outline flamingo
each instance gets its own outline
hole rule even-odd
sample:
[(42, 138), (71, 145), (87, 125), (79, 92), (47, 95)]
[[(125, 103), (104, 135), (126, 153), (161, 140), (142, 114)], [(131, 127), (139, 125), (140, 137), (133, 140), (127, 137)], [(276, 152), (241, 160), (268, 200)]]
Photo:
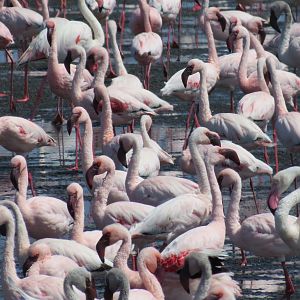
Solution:
[(150, 20), (150, 6), (148, 5), (146, 0), (139, 0), (139, 4), (142, 18), (143, 18), (145, 31), (142, 32), (136, 35), (132, 41), (131, 51), (134, 57), (138, 62), (140, 64), (144, 66), (145, 79), (144, 80), (144, 85), (147, 90), (150, 86), (150, 71), (152, 63), (156, 61), (161, 58), (162, 53), (163, 49), (163, 44), (160, 36), (156, 33), (152, 31)]
[(272, 142), (268, 136), (262, 132), (262, 130), (252, 121), (240, 115), (232, 113), (220, 113), (213, 116), (211, 114), (207, 90), (206, 79), (206, 64), (200, 60), (196, 59), (193, 59), (188, 62), (188, 66), (182, 74), (182, 83), (186, 86), (188, 78), (190, 75), (200, 71), (200, 75), (202, 82), (200, 89), (200, 95), (199, 120), (202, 125), (219, 134), (221, 138), (227, 139), (242, 145), (248, 146), (259, 145), (267, 145)]
[[(14, 241), (15, 231), (15, 223), (12, 215), (6, 207), (0, 205), (1, 225), (5, 225), (6, 239), (3, 262), (3, 270), (2, 283), (4, 291), (4, 297), (7, 299), (11, 299), (16, 300), (21, 298), (14, 287), (22, 290), (25, 294), (38, 299), (45, 297), (54, 298), (60, 300), (64, 300), (63, 279), (61, 278), (44, 275), (35, 275), (21, 279), (17, 275), (14, 257), (14, 251), (15, 245)], [(80, 299), (85, 299), (81, 293)]]
[(292, 67), (296, 68), (300, 66), (297, 58), (299, 57), (300, 51), (299, 43), (300, 41), (298, 37), (294, 37), (290, 42), (291, 29), (292, 21), (292, 15), (291, 10), (289, 6), (286, 2), (280, 1), (275, 1), (270, 7), (270, 24), (276, 31), (281, 32), (279, 27), (277, 23), (277, 20), (283, 12), (285, 15), (285, 20), (283, 32), (280, 37), (278, 52), (278, 56), (281, 61), (286, 64)]
[[(291, 280), (288, 274), (285, 264), (285, 257), (290, 256), (294, 254), (287, 244), (281, 239), (275, 228), (275, 221), (272, 213), (266, 213), (254, 215), (249, 217), (240, 224), (239, 217), (239, 204), (241, 197), (241, 192), (242, 186), (240, 177), (233, 169), (225, 169), (220, 173), (218, 178), (219, 184), (223, 187), (231, 186), (232, 190), (231, 199), (226, 219), (226, 223), (227, 233), (233, 243), (242, 249), (250, 251), (256, 255), (264, 257), (276, 257), (281, 259), (286, 282), (286, 294), (290, 295), (294, 293), (294, 288)], [(294, 223), (296, 218), (291, 216), (287, 221), (290, 225)], [(246, 264), (247, 262), (244, 258), (242, 263)]]
[[(207, 38), (208, 42), (207, 46), (208, 50), (208, 56), (207, 69), (208, 73), (207, 80), (208, 91), (211, 91), (215, 85), (219, 77), (220, 71), (217, 52), (216, 50), (214, 38), (210, 22), (215, 21), (219, 22), (222, 28), (225, 29), (225, 23), (226, 21), (218, 8), (213, 7), (205, 9), (205, 31)], [(161, 95), (166, 96), (174, 95), (178, 97), (183, 100), (189, 100), (194, 99), (194, 95), (185, 95), (192, 92), (198, 92), (198, 87), (200, 84), (200, 77), (197, 73), (189, 77), (186, 86), (182, 83), (181, 77), (184, 70), (183, 68), (177, 72), (166, 82), (164, 87), (161, 90)]]
[[(8, 207), (12, 210), (15, 217), (16, 221), (18, 236), (18, 251), (21, 262), (25, 261), (36, 246), (40, 244), (47, 245), (50, 249), (52, 255), (62, 255), (71, 259), (79, 265), (84, 266), (88, 270), (94, 271), (94, 270), (110, 268), (112, 265), (111, 261), (105, 259), (105, 263), (102, 264), (96, 252), (87, 247), (76, 242), (71, 240), (48, 238), (40, 239), (31, 244), (30, 243), (25, 223), (22, 215), (17, 205)], [(61, 265), (61, 269), (64, 267)]]
[[(129, 227), (134, 224), (141, 221), (153, 210), (152, 206), (141, 204), (139, 203), (126, 201), (113, 203), (107, 205), (107, 197), (111, 189), (115, 174), (115, 166), (113, 162), (109, 157), (103, 155), (95, 158), (91, 167), (86, 173), (87, 180), (88, 184), (93, 186), (93, 198), (91, 208), (91, 215), (97, 227), (101, 229), (109, 224), (116, 223), (120, 223), (125, 226)], [(105, 177), (102, 176), (106, 173)]]
[(17, 191), (16, 194), (16, 201), (23, 215), (30, 236), (37, 239), (49, 237), (59, 238), (71, 231), (73, 221), (68, 212), (67, 206), (65, 202), (56, 198), (41, 196), (34, 197), (26, 200), (28, 181), (28, 177), (27, 164), (25, 159), (22, 155), (18, 155), (12, 158), (11, 163), (12, 168), (11, 175), (11, 180)]
[(222, 272), (223, 273), (213, 274), (212, 267), (207, 254), (198, 252), (194, 252), (185, 257), (184, 266), (180, 273), (180, 281), (182, 285), (188, 293), (190, 293), (189, 282), (190, 277), (194, 279), (199, 274), (201, 274), (201, 278), (193, 299), (196, 300), (204, 300), (208, 297), (213, 297), (220, 300), (230, 299), (234, 300), (237, 296), (241, 296), (241, 290), (238, 285), (238, 283), (231, 278), (230, 274)]

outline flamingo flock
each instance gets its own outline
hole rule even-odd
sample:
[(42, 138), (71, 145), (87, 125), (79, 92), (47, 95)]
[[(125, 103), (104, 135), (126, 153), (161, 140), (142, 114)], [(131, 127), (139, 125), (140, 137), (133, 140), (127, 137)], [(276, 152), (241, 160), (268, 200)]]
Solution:
[[(12, 154), (2, 171), (6, 187), (11, 183), (12, 192), (0, 194), (1, 274), (0, 296), (8, 300), (31, 299), (75, 300), (79, 299), (160, 300), (176, 300), (243, 299), (243, 285), (229, 267), (235, 264), (250, 270), (248, 252), (260, 258), (267, 266), (266, 258), (276, 259), (281, 265), (285, 289), (277, 291), (276, 296), (287, 299), (297, 299), (297, 285), (289, 271), (300, 250), (300, 218), (298, 212), (300, 197), (297, 181), (300, 174), (295, 158), (300, 148), (300, 115), (297, 102), (300, 86), (297, 70), (300, 64), (299, 25), (288, 2), (241, 1), (234, 10), (215, 7), (207, 0), (182, 1), (168, 0), (134, 0), (130, 1), (100, 0), (77, 0), (71, 8), (62, 0), (58, 14), (50, 16), (57, 5), (44, 0), (36, 1), (36, 8), (25, 1), (11, 0), (11, 7), (0, 1), (0, 47), (9, 62), (8, 91), (0, 95), (9, 99), (8, 106), (3, 100), (0, 121), (0, 145)], [(47, 85), (58, 100), (56, 106), (49, 102), (56, 132), (76, 132), (76, 143), (71, 149), (76, 155), (75, 167), (67, 170), (63, 164), (58, 168), (71, 179), (63, 193), (63, 182), (52, 183), (44, 171), (43, 194), (29, 170), (30, 162), (37, 153), (49, 169), (46, 145), (53, 155), (62, 155), (58, 149), (65, 142), (48, 135), (36, 114), (44, 118), (40, 105)], [(195, 16), (197, 30), (206, 37), (204, 51), (195, 40), (197, 52), (182, 57), (186, 36), (182, 36), (182, 22), (190, 13)], [(161, 119), (175, 123), (177, 135), (183, 137), (180, 141), (180, 151), (164, 151), (166, 144), (174, 142), (173, 136), (167, 136), (163, 144), (151, 134), (151, 128), (158, 128)], [(244, 199), (244, 181), (250, 179), (254, 204), (248, 203), (257, 213), (243, 217), (241, 203)], [(15, 98), (14, 69), (24, 67), (24, 95), (22, 99)], [(253, 181), (256, 176), (267, 176), (264, 188), (269, 191), (263, 208), (257, 201), (259, 191)], [(44, 71), (40, 86), (29, 90), (30, 69), (38, 63)], [(241, 262), (227, 254), (228, 242), (241, 250)], [(32, 94), (36, 94), (30, 120), (22, 117), (25, 106), (32, 102)], [(230, 91), (230, 96), (219, 98), (217, 106), (211, 101), (216, 90)], [(279, 146), (290, 155), (292, 167), (286, 167)], [(68, 19), (75, 7), (80, 12), (75, 20)], [(17, 62), (11, 51), (15, 49), (21, 52)], [(177, 114), (189, 104), (191, 108), (183, 114)], [(258, 2), (258, 10), (250, 10), (253, 3)], [(178, 124), (183, 121), (186, 125), (185, 133)], [(220, 44), (230, 52), (219, 51)], [(295, 190), (287, 193), (294, 182)], [(263, 10), (265, 18), (256, 14)], [(274, 28), (273, 39), (268, 35)], [(153, 87), (160, 87), (160, 95)], [(28, 196), (28, 186), (33, 194)]]

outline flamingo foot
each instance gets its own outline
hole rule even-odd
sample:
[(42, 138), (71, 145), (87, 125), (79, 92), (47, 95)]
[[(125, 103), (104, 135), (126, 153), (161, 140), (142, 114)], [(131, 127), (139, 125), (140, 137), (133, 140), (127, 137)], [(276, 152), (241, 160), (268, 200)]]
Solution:
[(241, 259), (240, 266), (243, 267), (247, 266), (247, 260), (244, 250), (241, 249), (242, 261)]
[(24, 95), (24, 97), (20, 99), (17, 99), (16, 102), (19, 103), (25, 103), (29, 101), (29, 96), (28, 95)]
[(171, 48), (175, 49), (179, 49), (179, 45), (178, 44), (174, 39), (171, 45)]
[(52, 121), (52, 124), (57, 127), (59, 127), (63, 124), (64, 120), (64, 119), (60, 112), (57, 112), (56, 116), (55, 117)]

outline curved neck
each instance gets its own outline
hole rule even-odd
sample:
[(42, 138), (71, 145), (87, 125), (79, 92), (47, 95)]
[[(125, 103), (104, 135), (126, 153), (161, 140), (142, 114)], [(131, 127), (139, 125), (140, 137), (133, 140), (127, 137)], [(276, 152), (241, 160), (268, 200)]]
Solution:
[(271, 80), (273, 91), (274, 98), (275, 102), (275, 109), (276, 117), (288, 113), (288, 111), (285, 102), (280, 84), (276, 73), (276, 69), (274, 64), (273, 61), (271, 61), (267, 59), (267, 63), (268, 69), (271, 74)]
[(51, 37), (51, 45), (48, 62), (48, 67), (49, 69), (53, 68), (59, 64), (58, 60), (57, 47), (57, 36), (56, 27), (54, 27)]
[(280, 36), (280, 41), (278, 51), (278, 55), (280, 59), (287, 51), (289, 47), (292, 23), (292, 15), (289, 7), (287, 6), (284, 10), (285, 20), (284, 27), (282, 32)]
[(138, 268), (139, 274), (143, 282), (145, 288), (153, 295), (155, 299), (160, 300), (166, 299), (165, 298), (161, 286), (156, 277), (156, 276), (149, 271), (146, 265), (142, 259), (138, 259)]
[(288, 245), (292, 244), (293, 245), (299, 245), (299, 234), (300, 232), (299, 219), (292, 224), (288, 217), (291, 209), (300, 202), (300, 190), (298, 189), (291, 193), (281, 200), (279, 206), (276, 211), (275, 216), (275, 221), (276, 229), (279, 233), (281, 238), (285, 241), (287, 241)]
[(109, 61), (108, 54), (106, 51), (100, 60), (100, 57), (97, 61), (98, 65), (98, 67), (97, 71), (94, 77), (94, 80), (93, 85), (95, 86), (99, 84), (104, 85), (105, 77), (108, 67)]
[(66, 276), (64, 282), (64, 292), (66, 296), (66, 299), (71, 300), (77, 300), (79, 299), (78, 296), (74, 290), (73, 285), (76, 286), (73, 281), (73, 280), (70, 276)]
[(28, 254), (28, 250), (30, 246), (30, 242), (28, 233), (26, 225), (24, 221), (23, 216), (21, 212), (17, 206), (12, 202), (8, 200), (5, 200), (1, 203), (13, 211), (16, 222), (17, 232), (17, 252), (19, 263), (22, 265), (25, 261), (27, 258)]
[(102, 100), (103, 106), (102, 105), (101, 117), (100, 140), (102, 149), (109, 144), (112, 140), (114, 136), (113, 126), (112, 117), (112, 113), (111, 104), (107, 89), (105, 88), (104, 87), (104, 92)]
[(134, 191), (136, 187), (139, 183), (139, 165), (141, 153), (141, 147), (136, 140), (133, 144), (133, 149), (132, 156), (129, 163), (126, 179), (125, 186), (126, 184), (126, 190), (130, 199), (130, 194)]
[(73, 79), (72, 86), (72, 96), (75, 103), (79, 100), (81, 99), (82, 93), (81, 88), (81, 84), (83, 80), (83, 72), (85, 68), (86, 62), (86, 53), (84, 49), (82, 48), (80, 51), (80, 60), (78, 65), (77, 65), (75, 74)]
[(25, 210), (26, 206), (27, 191), (28, 185), (28, 171), (27, 166), (22, 167), (20, 169), (20, 173), (18, 179), (18, 190), (16, 191), (16, 195), (15, 200), (18, 206), (24, 208)]
[(145, 32), (152, 32), (152, 30), (150, 22), (150, 7), (147, 2), (146, 0), (139, 0), (139, 4), (141, 13), (141, 16), (144, 21), (144, 24)]
[(264, 71), (263, 70), (265, 62), (265, 60), (260, 58), (257, 62), (257, 76), (259, 84), (260, 90), (268, 94), (270, 94), (269, 89), (266, 82), (264, 75)]
[(250, 44), (250, 39), (249, 35), (246, 35), (244, 38), (244, 43), (242, 56), (241, 57), (239, 66), (238, 71), (238, 77), (239, 83), (242, 89), (247, 89), (248, 87), (248, 83), (249, 81), (247, 75), (248, 64), (248, 60)]
[(202, 67), (200, 71), (201, 82), (200, 89), (200, 94), (198, 116), (200, 123), (204, 123), (204, 124), (209, 121), (212, 117), (209, 101), (207, 87), (207, 75), (206, 68), (204, 67)]
[(88, 115), (84, 124), (84, 130), (82, 142), (82, 167), (84, 178), (87, 171), (91, 166), (93, 162), (93, 131), (91, 119), (90, 119)]
[(43, 20), (45, 21), (49, 19), (48, 1), (46, 0), (41, 0), (42, 12)]
[[(119, 77), (120, 76), (128, 74), (128, 73), (124, 65), (117, 42), (116, 37), (116, 32), (113, 30), (109, 30), (110, 42), (114, 59), (115, 59), (115, 63), (116, 73)], [(108, 21), (111, 22), (113, 21)]]
[[(249, 33), (250, 40), (251, 46), (251, 48), (254, 48), (257, 54), (257, 59), (265, 56), (265, 51), (262, 45), (258, 39), (250, 32)], [(248, 50), (249, 52), (249, 49)]]
[(146, 147), (152, 147), (150, 146), (151, 144), (151, 139), (148, 133), (145, 122), (141, 123), (141, 134), (143, 142), (143, 146)]
[(239, 206), (241, 197), (242, 185), (240, 177), (239, 180), (235, 181), (231, 194), (231, 198), (227, 212), (226, 221), (226, 227), (227, 233), (230, 238), (230, 239), (234, 240), (235, 236), (240, 229), (241, 228), (239, 212)]
[(208, 62), (214, 64), (219, 68), (218, 56), (215, 44), (215, 42), (211, 26), (209, 18), (208, 19), (205, 15), (204, 17), (204, 27), (207, 38), (208, 44)]
[(210, 279), (212, 275), (211, 267), (209, 261), (208, 261), (203, 264), (201, 264), (201, 278), (196, 292), (194, 298), (194, 300), (204, 300), (208, 295), (208, 293), (210, 285)]
[(215, 175), (214, 166), (210, 163), (206, 161), (205, 163), (206, 165), (207, 172), (208, 178), (210, 185), (212, 197), (212, 206), (213, 204), (211, 219), (213, 221), (218, 221), (222, 220), (224, 223), (224, 217), (222, 199), (222, 195)]
[(2, 278), (3, 282), (3, 288), (9, 290), (8, 286), (10, 285), (9, 280), (11, 280), (14, 282), (18, 281), (19, 279), (16, 272), (16, 267), (14, 257), (14, 251), (15, 243), (14, 245), (15, 231), (15, 224), (13, 219), (10, 215), (6, 223), (6, 240), (5, 247), (3, 255)]
[(205, 164), (200, 154), (199, 153), (197, 145), (192, 139), (190, 139), (189, 146), (190, 151), (195, 169), (197, 174), (199, 188), (201, 193), (206, 195), (210, 195), (211, 193), (208, 179), (206, 171)]
[(85, 19), (88, 23), (92, 29), (94, 35), (94, 39), (98, 41), (99, 45), (103, 45), (105, 40), (104, 35), (104, 33), (101, 25), (93, 14), (88, 8), (86, 4), (85, 0), (78, 0), (78, 6), (80, 11)]

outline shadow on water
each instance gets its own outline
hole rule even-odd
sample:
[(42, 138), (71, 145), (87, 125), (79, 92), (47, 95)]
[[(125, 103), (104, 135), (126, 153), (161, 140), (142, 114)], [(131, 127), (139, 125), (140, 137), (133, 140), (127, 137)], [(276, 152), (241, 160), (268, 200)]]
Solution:
[[(86, 187), (81, 173), (67, 169), (73, 166), (75, 155), (75, 135), (68, 136), (65, 124), (58, 130), (52, 126), (51, 121), (55, 114), (56, 100), (47, 87), (37, 114), (34, 120), (58, 141), (60, 147), (52, 148), (40, 148), (31, 152), (28, 158), (28, 164), (35, 181), (35, 186), (38, 194), (45, 194), (66, 200), (66, 186), (74, 181), (80, 183)], [(281, 299), (284, 293), (284, 278), (279, 262), (273, 259), (264, 259), (248, 255), (249, 266), (242, 269), (239, 265), (241, 258), (239, 249), (234, 250), (231, 243), (227, 240), (225, 248), (228, 254), (227, 264), (229, 269), (235, 273), (234, 277), (240, 284), (243, 290), (243, 299)], [(174, 105), (174, 113), (167, 115), (155, 117), (152, 132), (153, 138), (159, 142), (164, 149), (171, 153), (176, 157), (180, 156), (184, 139), (185, 121), (189, 106), (189, 102), (184, 102), (172, 97), (167, 100)], [(172, 55), (170, 75), (184, 66), (189, 59), (196, 57), (206, 60), (207, 56), (206, 40), (202, 32), (198, 32), (199, 40), (199, 48), (195, 48), (195, 16), (191, 9), (194, 1), (184, 2), (182, 46), (181, 62), (176, 61), (177, 56), (176, 49)], [(0, 148), (0, 191), (1, 199), (13, 199), (14, 191), (9, 180), (10, 169), (9, 164), (12, 154)], [(35, 62), (30, 65), (31, 72), (29, 82), (31, 100), (35, 99), (36, 93), (42, 79), (43, 72), (46, 68), (46, 62)], [(266, 199), (269, 191), (270, 181), (269, 177), (255, 177), (254, 182), (261, 212), (267, 211)], [(230, 107), (228, 92), (217, 90), (209, 97), (213, 113), (229, 111)], [(241, 209), (242, 219), (255, 213), (249, 182), (245, 181), (243, 185), (243, 197), (241, 203)], [(130, 45), (132, 36), (127, 29), (125, 36), (125, 63), (128, 71), (140, 76), (139, 68), (130, 56)], [(299, 264), (298, 258), (289, 259), (288, 266), (298, 291), (291, 299), (300, 299)], [(151, 82), (151, 90), (158, 93), (164, 82), (162, 69), (160, 65), (154, 65)], [(0, 91), (8, 91), (8, 85), (9, 67), (5, 64), (0, 64), (1, 81), (0, 86)], [(23, 82), (22, 66), (15, 72), (14, 83), (17, 97), (22, 96)], [(23, 104), (17, 104), (17, 115), (27, 118), (30, 116), (34, 101)], [(280, 169), (290, 166), (289, 157), (283, 147), (279, 144)], [(161, 173), (179, 176), (185, 176), (180, 170), (177, 162), (173, 168), (163, 168)], [(8, 98), (0, 98), (1, 115), (8, 115)], [(100, 154), (99, 147), (99, 126), (94, 131), (94, 137), (96, 154)], [(80, 18), (76, 7), (73, 3), (67, 17), (75, 19)], [(234, 2), (217, 1), (220, 7), (229, 8), (234, 6)], [(226, 47), (221, 43), (217, 42), (218, 53), (221, 55), (227, 53)], [(88, 191), (85, 187), (86, 214), (88, 214), (89, 201), (91, 197)], [(256, 157), (263, 160), (263, 151), (259, 149), (252, 152)], [(64, 103), (66, 119), (70, 113), (70, 109), (67, 103)], [(225, 211), (229, 200), (229, 196), (225, 191), (224, 198)], [(271, 148), (270, 152), (270, 164), (274, 168), (273, 151)], [(241, 99), (242, 93), (235, 93), (236, 99)], [(0, 239), (0, 249), (3, 249), (4, 239)], [(88, 228), (94, 228), (86, 217)], [(133, 10), (134, 5), (127, 5)], [(164, 30), (163, 35), (166, 39), (166, 31)], [(270, 128), (268, 134), (272, 136)], [(131, 4), (135, 1), (127, 1)]]

